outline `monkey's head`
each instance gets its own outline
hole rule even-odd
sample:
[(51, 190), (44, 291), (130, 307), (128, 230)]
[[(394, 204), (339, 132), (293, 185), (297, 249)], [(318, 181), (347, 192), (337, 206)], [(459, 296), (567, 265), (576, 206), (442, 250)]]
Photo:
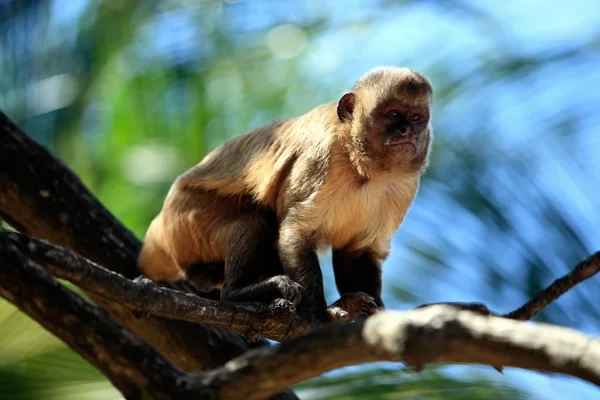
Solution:
[(349, 92), (343, 95), (337, 106), (337, 114), (340, 121), (350, 126), (351, 148), (356, 150), (359, 154), (355, 154), (366, 166), (388, 169), (395, 167), (411, 172), (421, 172), (427, 165), (431, 141), (430, 114), (432, 95), (431, 83), (422, 75), (407, 68), (389, 67), (379, 67), (369, 71), (360, 78)]

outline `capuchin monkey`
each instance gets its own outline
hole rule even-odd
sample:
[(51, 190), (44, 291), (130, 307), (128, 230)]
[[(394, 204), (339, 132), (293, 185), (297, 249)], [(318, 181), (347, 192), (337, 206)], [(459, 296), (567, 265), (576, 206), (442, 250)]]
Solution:
[[(424, 75), (405, 68), (379, 67), (366, 72), (338, 101), (322, 105), (297, 118), (276, 121), (233, 139), (212, 151), (198, 164), (179, 177), (172, 186), (161, 210), (148, 229), (138, 262), (139, 269), (152, 280), (172, 282), (185, 278), (207, 288), (220, 288), (220, 299), (232, 301), (270, 301), (281, 297), (295, 304), (299, 313), (309, 313), (323, 322), (369, 315), (383, 308), (381, 263), (388, 257), (391, 238), (402, 222), (417, 192), (420, 176), (427, 166), (432, 136), (430, 125), (432, 87)], [(342, 299), (328, 308), (324, 297), (323, 282), (317, 252), (332, 247), (332, 260), (336, 284)]]

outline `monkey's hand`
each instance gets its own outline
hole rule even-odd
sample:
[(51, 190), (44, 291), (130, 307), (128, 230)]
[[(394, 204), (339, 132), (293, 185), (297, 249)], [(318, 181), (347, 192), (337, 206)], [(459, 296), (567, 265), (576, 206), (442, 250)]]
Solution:
[(285, 275), (278, 275), (268, 279), (268, 282), (280, 292), (282, 298), (292, 302), (295, 306), (298, 305), (302, 297), (302, 286), (293, 280), (289, 277)]
[(330, 305), (327, 309), (327, 315), (330, 322), (338, 321), (351, 320), (361, 317), (366, 317), (376, 313), (378, 308), (374, 298), (362, 292), (345, 293), (340, 299)]

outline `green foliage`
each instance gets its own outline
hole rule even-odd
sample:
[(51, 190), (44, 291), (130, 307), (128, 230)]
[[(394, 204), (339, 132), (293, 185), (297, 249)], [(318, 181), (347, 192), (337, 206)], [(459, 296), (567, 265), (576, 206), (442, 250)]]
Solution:
[(299, 395), (303, 398), (310, 399), (345, 400), (366, 398), (376, 400), (398, 399), (423, 400), (449, 399), (458, 400), (477, 399), (482, 400), (489, 399), (500, 400), (525, 399), (529, 398), (519, 391), (504, 384), (494, 382), (483, 377), (473, 376), (463, 380), (451, 379), (439, 373), (433, 368), (419, 373), (409, 370), (374, 368), (374, 369), (337, 376), (321, 377), (295, 387)]
[(4, 400), (51, 399), (101, 399), (112, 400), (120, 398), (120, 394), (101, 373), (60, 341), (5, 301), (0, 308), (0, 398)]

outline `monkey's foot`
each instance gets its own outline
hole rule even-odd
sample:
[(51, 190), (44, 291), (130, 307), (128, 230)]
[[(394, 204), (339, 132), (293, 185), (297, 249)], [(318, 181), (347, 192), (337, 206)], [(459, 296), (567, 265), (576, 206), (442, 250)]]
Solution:
[(295, 313), (296, 313), (296, 306), (290, 301), (286, 299), (280, 298), (273, 300), (270, 305), (276, 312)]
[(280, 293), (282, 298), (288, 300), (294, 304), (294, 305), (298, 305), (302, 297), (302, 286), (285, 275), (280, 275), (272, 277), (268, 280)]
[(335, 306), (331, 305), (333, 306), (328, 307), (326, 311), (329, 322), (342, 321), (350, 320), (350, 314), (342, 309), (341, 307)]
[(345, 294), (338, 300), (330, 305), (327, 309), (327, 315), (330, 322), (356, 319), (356, 318), (369, 316), (377, 312), (378, 307), (374, 300), (374, 298), (363, 292), (354, 292)]

